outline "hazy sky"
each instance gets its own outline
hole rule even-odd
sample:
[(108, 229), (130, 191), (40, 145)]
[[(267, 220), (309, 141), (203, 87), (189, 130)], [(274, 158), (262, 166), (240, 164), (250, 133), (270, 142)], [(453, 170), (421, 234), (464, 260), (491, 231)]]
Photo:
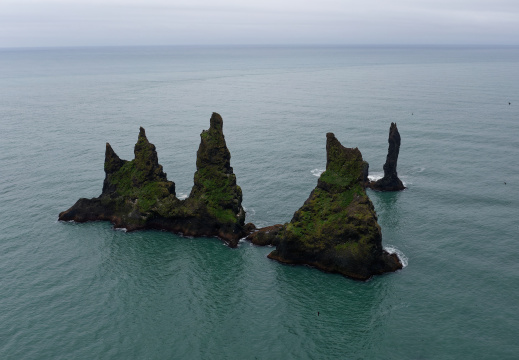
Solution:
[(114, 45), (230, 44), (515, 44), (519, 44), (519, 0), (322, 0), (314, 1), (298, 0), (193, 0), (187, 1), (161, 0), (0, 0), (0, 47)]

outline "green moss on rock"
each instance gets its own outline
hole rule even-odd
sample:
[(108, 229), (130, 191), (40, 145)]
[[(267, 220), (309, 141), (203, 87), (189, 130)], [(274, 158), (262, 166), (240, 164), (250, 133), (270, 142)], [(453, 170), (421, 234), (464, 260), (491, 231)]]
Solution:
[(317, 185), (303, 205), (294, 215), (290, 223), (286, 224), (279, 240), (279, 245), (268, 257), (282, 262), (308, 264), (327, 271), (336, 272), (357, 279), (367, 279), (373, 275), (402, 268), (398, 258), (389, 256), (383, 250), (381, 233), (374, 207), (365, 192), (364, 185), (367, 175), (367, 163), (363, 161), (360, 151), (356, 148), (344, 148), (332, 133), (327, 133), (327, 163), (326, 170), (319, 179)]
[(214, 220), (226, 226), (232, 227), (237, 226), (241, 227), (244, 225), (245, 213), (241, 205), (242, 201), (242, 190), (236, 183), (236, 177), (230, 164), (231, 155), (226, 145), (225, 138), (223, 132), (223, 120), (219, 114), (213, 113), (210, 122), (210, 128), (201, 132), (201, 142), (197, 154), (197, 170), (194, 176), (194, 185), (189, 197), (186, 201), (189, 203), (202, 203)]
[(148, 228), (156, 228), (179, 232), (192, 236), (218, 236), (228, 241), (231, 246), (236, 246), (238, 239), (246, 234), (244, 228), (245, 213), (241, 205), (242, 199), (241, 189), (236, 183), (236, 177), (230, 164), (230, 153), (226, 145), (223, 133), (223, 121), (220, 115), (213, 113), (209, 129), (202, 132), (200, 147), (197, 154), (197, 170), (194, 177), (194, 185), (189, 198), (181, 202), (175, 195), (175, 184), (168, 180), (159, 162), (155, 146), (148, 141), (144, 130), (141, 126), (134, 152), (135, 158), (130, 161), (121, 160), (107, 142), (105, 157), (105, 177), (102, 193), (97, 199), (81, 199), (70, 209), (59, 214), (60, 220), (74, 220), (79, 222), (95, 220), (108, 220), (114, 223), (116, 227), (125, 227), (129, 230)]

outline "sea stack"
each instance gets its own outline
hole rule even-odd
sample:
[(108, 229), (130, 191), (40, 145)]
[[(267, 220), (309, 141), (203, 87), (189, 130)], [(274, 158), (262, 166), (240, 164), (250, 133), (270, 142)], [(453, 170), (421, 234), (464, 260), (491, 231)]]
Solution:
[(177, 207), (181, 204), (175, 196), (175, 184), (167, 179), (162, 167), (158, 162), (155, 146), (148, 141), (144, 130), (141, 126), (137, 142), (134, 148), (135, 159), (131, 161), (121, 160), (107, 142), (106, 146), (104, 170), (105, 176), (101, 196), (90, 199), (81, 198), (69, 209), (59, 214), (59, 220), (82, 222), (100, 220), (104, 220), (112, 222), (116, 228), (125, 228), (129, 231), (146, 228), (149, 221), (153, 219), (158, 213), (163, 213), (165, 205)]
[(316, 187), (300, 209), (296, 211), (291, 221), (281, 229), (276, 228), (275, 236), (267, 236), (272, 244), (277, 243), (277, 248), (267, 256), (282, 263), (311, 265), (325, 271), (339, 273), (355, 279), (365, 280), (374, 275), (401, 269), (402, 265), (396, 254), (390, 254), (383, 249), (381, 231), (373, 205), (365, 192), (365, 177), (367, 165), (358, 149), (343, 147), (333, 133), (328, 133), (326, 146), (327, 156), (326, 171), (321, 174)]
[(210, 128), (201, 133), (201, 142), (198, 150), (196, 163), (197, 169), (194, 175), (194, 185), (189, 196), (185, 201), (186, 211), (193, 217), (189, 224), (189, 234), (195, 236), (200, 232), (217, 236), (229, 242), (232, 247), (236, 246), (239, 239), (248, 233), (244, 228), (245, 212), (242, 206), (242, 191), (236, 182), (236, 177), (230, 164), (231, 155), (226, 145), (223, 129), (223, 120), (219, 114), (213, 112), (210, 122)]
[(230, 164), (230, 153), (226, 146), (223, 130), (223, 120), (219, 114), (213, 113), (210, 122), (210, 129), (202, 132), (200, 147), (197, 154), (197, 170), (194, 177), (194, 185), (189, 198), (185, 200), (179, 200), (175, 194), (175, 184), (168, 180), (159, 162), (155, 146), (148, 141), (144, 130), (141, 126), (134, 152), (135, 158), (130, 161), (121, 160), (107, 142), (104, 162), (105, 176), (101, 196), (91, 199), (81, 198), (69, 209), (59, 214), (59, 220), (80, 222), (100, 220), (110, 221), (118, 228), (125, 228), (129, 231), (141, 229), (161, 229), (181, 233), (187, 236), (218, 236), (227, 242), (231, 247), (236, 247), (239, 239), (247, 234), (244, 224), (245, 212), (241, 204), (242, 200), (241, 188), (236, 184), (236, 177)]
[(366, 186), (378, 191), (397, 191), (404, 190), (405, 187), (397, 175), (397, 163), (401, 140), (400, 134), (399, 134), (396, 123), (391, 123), (388, 140), (389, 146), (386, 161), (383, 167), (384, 171), (384, 177), (376, 181), (368, 182)]

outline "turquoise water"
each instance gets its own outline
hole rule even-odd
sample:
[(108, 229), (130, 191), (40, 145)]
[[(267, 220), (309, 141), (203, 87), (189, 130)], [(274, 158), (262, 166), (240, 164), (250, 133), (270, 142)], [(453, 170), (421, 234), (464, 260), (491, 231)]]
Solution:
[[(0, 123), (3, 135), (0, 144), (0, 359), (392, 359), (512, 359), (518, 357), (519, 299), (519, 169), (519, 48), (366, 47), (174, 48), (97, 48), (0, 50)], [(307, 267), (284, 266), (265, 257), (272, 250), (244, 243), (232, 250), (215, 238), (186, 238), (160, 231), (125, 232), (112, 230), (110, 223), (57, 223), (57, 214), (71, 206), (78, 198), (99, 196), (102, 187), (105, 142), (109, 142), (120, 157), (131, 160), (140, 125), (144, 127), (170, 180), (176, 183), (178, 197), (190, 193), (200, 132), (208, 127), (213, 110), (223, 115), (225, 136), (232, 155), (231, 164), (243, 190), (247, 219), (260, 227), (288, 221), (316, 185), (318, 172), (325, 168), (325, 134), (331, 130), (345, 146), (360, 148), (373, 176), (381, 176), (387, 150), (388, 125), (396, 120), (402, 139), (398, 171), (408, 189), (399, 193), (368, 192), (378, 213), (385, 246), (399, 249), (409, 264), (401, 271), (360, 282)]]

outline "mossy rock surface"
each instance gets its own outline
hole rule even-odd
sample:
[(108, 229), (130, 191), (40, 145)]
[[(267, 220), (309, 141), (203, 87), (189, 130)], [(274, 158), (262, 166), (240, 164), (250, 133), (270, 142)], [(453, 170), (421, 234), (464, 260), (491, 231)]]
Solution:
[(130, 230), (153, 228), (169, 230), (191, 236), (218, 236), (229, 242), (230, 246), (236, 246), (238, 239), (246, 235), (244, 228), (245, 212), (241, 204), (242, 200), (241, 188), (236, 184), (236, 177), (230, 164), (230, 153), (226, 145), (223, 133), (223, 120), (219, 114), (213, 113), (210, 122), (210, 128), (202, 132), (200, 147), (197, 154), (197, 170), (194, 176), (194, 185), (188, 200), (179, 200), (176, 196), (174, 182), (168, 180), (159, 162), (155, 146), (148, 141), (144, 130), (141, 126), (134, 152), (135, 158), (131, 161), (121, 160), (107, 142), (104, 162), (105, 176), (102, 193), (97, 199), (80, 199), (73, 207), (59, 215), (60, 220), (73, 220), (79, 222), (97, 220), (109, 220), (117, 227), (124, 227)]
[(373, 205), (365, 192), (364, 185), (366, 181), (368, 164), (363, 160), (360, 151), (356, 148), (344, 148), (332, 133), (327, 133), (327, 163), (326, 170), (319, 179), (316, 187), (300, 209), (296, 211), (290, 223), (285, 225), (277, 247), (268, 257), (286, 263), (310, 264), (326, 271), (337, 272), (353, 278), (365, 280), (373, 275), (401, 268), (401, 264), (392, 257), (389, 261), (383, 249), (381, 231)]

